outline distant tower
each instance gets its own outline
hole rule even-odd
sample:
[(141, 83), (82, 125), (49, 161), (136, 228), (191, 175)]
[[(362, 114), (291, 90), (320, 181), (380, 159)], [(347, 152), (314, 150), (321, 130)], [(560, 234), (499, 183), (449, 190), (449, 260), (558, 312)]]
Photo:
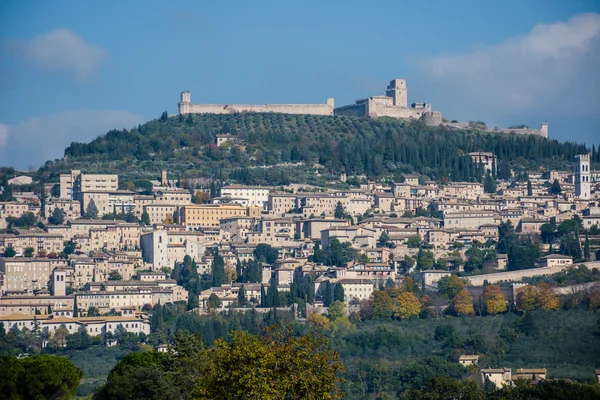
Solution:
[(161, 184), (164, 186), (168, 185), (167, 170), (162, 170), (161, 173)]
[(542, 123), (541, 126), (540, 133), (543, 137), (547, 138), (549, 137), (548, 128), (548, 123)]
[(66, 296), (66, 271), (63, 269), (54, 269), (52, 276), (52, 296)]
[(574, 167), (575, 179), (575, 195), (579, 198), (585, 200), (589, 200), (591, 196), (590, 171), (590, 155), (588, 154), (575, 155), (575, 163)]
[(393, 98), (393, 104), (397, 106), (403, 107), (407, 107), (407, 96), (406, 79), (395, 79), (390, 82), (387, 88), (386, 92), (386, 96)]
[(185, 92), (181, 92), (180, 102), (178, 102), (179, 114), (188, 114), (192, 112), (192, 109), (191, 96), (189, 91), (183, 91)]

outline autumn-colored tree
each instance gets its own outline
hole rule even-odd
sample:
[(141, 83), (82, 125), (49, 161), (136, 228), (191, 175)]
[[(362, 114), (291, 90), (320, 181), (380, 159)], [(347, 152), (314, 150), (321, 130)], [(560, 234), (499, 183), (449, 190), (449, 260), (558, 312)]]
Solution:
[(486, 312), (489, 314), (496, 314), (500, 313), (505, 312), (507, 308), (506, 299), (500, 287), (496, 285), (489, 285), (484, 288), (482, 296)]
[(552, 310), (560, 308), (560, 299), (558, 295), (554, 292), (551, 286), (547, 283), (540, 283), (537, 288), (537, 304), (544, 310)]
[(167, 215), (164, 221), (164, 224), (171, 225), (169, 224), (174, 224), (174, 220), (172, 214), (167, 214)]
[(600, 309), (600, 290), (594, 290), (596, 291), (592, 291), (589, 295), (589, 305), (590, 309), (596, 310)]
[(345, 307), (345, 303), (344, 303), (340, 301), (335, 301), (329, 305), (329, 317), (332, 321), (343, 317), (346, 317)]
[(327, 331), (330, 330), (330, 321), (326, 316), (315, 313), (311, 313), (307, 318), (307, 322), (309, 327), (319, 332)]
[(392, 299), (386, 291), (376, 291), (372, 293), (373, 313), (373, 319), (385, 320), (390, 319), (392, 316), (394, 305)]
[(403, 319), (407, 319), (415, 315), (419, 315), (422, 309), (422, 305), (418, 297), (412, 292), (403, 292), (395, 299), (394, 304), (394, 317)]
[(527, 285), (519, 290), (516, 297), (516, 306), (518, 310), (524, 312), (531, 311), (535, 309), (537, 305), (537, 292), (536, 288), (531, 285)]
[(210, 362), (202, 370), (196, 387), (189, 398), (196, 399), (210, 399), (221, 400), (242, 398), (249, 399), (336, 399), (344, 397), (338, 385), (339, 373), (343, 371), (343, 366), (339, 359), (338, 354), (328, 349), (326, 341), (317, 335), (311, 334), (297, 338), (290, 332), (271, 331), (260, 337), (241, 331), (234, 331), (229, 341), (222, 338), (216, 341), (214, 347), (207, 351)]
[(460, 277), (456, 275), (446, 276), (441, 278), (438, 282), (438, 288), (439, 292), (447, 296), (451, 300), (460, 292), (464, 289), (464, 284)]
[(237, 277), (237, 273), (235, 267), (231, 266), (232, 265), (228, 265), (224, 268), (225, 272), (226, 281), (230, 283), (236, 281)]
[(462, 289), (454, 298), (453, 308), (456, 313), (460, 315), (473, 315), (474, 313), (473, 300), (471, 295), (466, 289)]

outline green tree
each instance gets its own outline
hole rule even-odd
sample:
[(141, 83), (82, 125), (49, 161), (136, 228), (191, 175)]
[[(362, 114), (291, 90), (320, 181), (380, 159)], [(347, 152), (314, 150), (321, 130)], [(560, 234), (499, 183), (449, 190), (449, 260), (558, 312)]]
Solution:
[(150, 217), (147, 211), (145, 211), (142, 213), (141, 222), (143, 225), (149, 225), (151, 224)]
[(108, 280), (117, 281), (123, 280), (122, 276), (118, 271), (114, 270), (112, 271), (111, 271), (109, 275)]
[(334, 286), (333, 290), (334, 290), (333, 300), (336, 301), (344, 302), (345, 298), (343, 285), (341, 283), (337, 282)]
[(16, 256), (16, 252), (14, 248), (12, 247), (7, 247), (4, 252), (3, 255), (3, 257), (11, 258)]
[(212, 264), (212, 287), (219, 287), (226, 282), (225, 265), (223, 257), (218, 254), (218, 251), (214, 256)]
[(495, 180), (489, 171), (488, 170), (484, 183), (484, 190), (486, 193), (495, 194), (497, 189), (497, 185)]
[(92, 219), (97, 219), (98, 217), (98, 210), (96, 205), (93, 199), (90, 199), (90, 200), (86, 209), (85, 214), (85, 218)]
[(50, 224), (57, 225), (61, 225), (64, 223), (65, 219), (65, 214), (62, 208), (55, 207), (53, 211), (51, 216), (47, 219)]
[(394, 310), (394, 305), (392, 299), (386, 291), (376, 291), (372, 293), (373, 318), (380, 320), (387, 320), (391, 318)]
[(530, 180), (528, 180), (527, 183), (527, 196), (532, 196), (533, 194), (532, 184)]
[(438, 282), (438, 288), (439, 292), (449, 298), (447, 299), (453, 300), (459, 292), (461, 292), (464, 288), (464, 284), (460, 278), (456, 275), (448, 275), (450, 276), (445, 276), (441, 278)]
[(271, 245), (263, 243), (259, 243), (256, 247), (253, 252), (254, 257), (260, 262), (264, 262), (268, 264), (274, 264), (278, 257), (278, 250), (272, 247)]
[(408, 238), (406, 243), (409, 248), (419, 248), (421, 245), (422, 240), (421, 236), (417, 234), (409, 237)]
[(417, 258), (417, 264), (419, 269), (422, 270), (428, 270), (433, 268), (435, 263), (435, 258), (434, 253), (428, 250), (426, 250), (420, 249)]
[(346, 216), (346, 211), (344, 207), (341, 202), (338, 201), (338, 202), (336, 205), (334, 212), (334, 217), (337, 219), (345, 219), (347, 215)]
[(213, 310), (215, 310), (221, 307), (221, 301), (219, 297), (214, 293), (212, 293), (209, 297), (207, 302), (208, 308), (208, 309)]
[(553, 195), (557, 195), (561, 194), (562, 190), (561, 186), (558, 180), (559, 179), (554, 179), (554, 180), (549, 190), (549, 193)]
[(245, 307), (247, 304), (246, 294), (244, 286), (242, 284), (238, 292), (238, 298), (237, 296), (238, 302), (238, 306), (243, 307)]
[(69, 399), (73, 397), (83, 376), (83, 371), (74, 366), (72, 362), (63, 357), (51, 355), (35, 355), (18, 360), (16, 357), (0, 356), (0, 397), (8, 399)]
[(33, 257), (35, 251), (33, 247), (26, 247), (24, 251), (24, 257), (31, 258)]

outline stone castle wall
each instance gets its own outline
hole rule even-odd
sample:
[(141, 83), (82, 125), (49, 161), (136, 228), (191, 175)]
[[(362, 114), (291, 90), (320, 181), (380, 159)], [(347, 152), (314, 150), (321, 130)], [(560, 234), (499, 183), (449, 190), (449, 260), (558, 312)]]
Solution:
[(266, 104), (262, 105), (240, 104), (197, 104), (191, 103), (189, 92), (183, 92), (181, 96), (181, 100), (178, 104), (180, 114), (187, 114), (191, 113), (198, 114), (212, 113), (217, 114), (225, 114), (245, 112), (271, 113), (299, 114), (322, 115), (333, 115), (334, 105), (334, 99), (330, 98), (325, 104)]
[[(502, 281), (511, 282), (509, 281), (517, 282), (523, 280), (523, 278), (530, 277), (551, 275), (562, 271), (574, 266), (576, 267), (581, 264), (577, 264), (573, 265), (564, 265), (549, 267), (535, 268), (522, 270), (510, 271), (466, 277), (472, 286), (482, 286), (486, 280), (490, 284), (494, 284)], [(600, 262), (588, 262), (583, 263), (591, 269), (600, 267)]]

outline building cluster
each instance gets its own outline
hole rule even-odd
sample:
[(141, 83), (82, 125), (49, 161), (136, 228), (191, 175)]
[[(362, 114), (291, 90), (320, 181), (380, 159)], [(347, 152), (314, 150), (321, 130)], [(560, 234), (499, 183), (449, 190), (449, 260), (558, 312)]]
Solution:
[[(275, 188), (226, 184), (208, 204), (192, 203), (194, 191), (178, 188), (164, 172), (150, 191), (119, 190), (119, 176), (108, 174), (89, 174), (76, 171), (60, 176), (58, 196), (48, 198), (43, 205), (18, 201), (0, 203), (0, 221), (5, 224), (30, 212), (41, 217), (45, 227), (13, 228), (0, 236), (0, 316), (6, 327), (30, 327), (33, 322), (53, 327), (61, 321), (72, 331), (84, 326), (96, 332), (109, 332), (118, 324), (135, 332), (148, 332), (149, 326), (142, 313), (157, 304), (188, 302), (189, 294), (169, 273), (188, 256), (197, 264), (199, 275), (210, 274), (216, 248), (227, 268), (234, 269), (242, 263), (254, 260), (257, 246), (268, 243), (277, 253), (276, 262), (259, 264), (258, 281), (246, 284), (231, 282), (204, 290), (199, 296), (200, 307), (207, 307), (211, 297), (218, 296), (222, 308), (238, 303), (242, 289), (247, 302), (259, 306), (265, 291), (274, 284), (279, 291), (288, 291), (296, 280), (311, 276), (316, 302), (323, 301), (335, 287), (341, 285), (345, 301), (350, 303), (370, 298), (372, 292), (385, 282), (402, 280), (405, 274), (414, 272), (415, 266), (402, 262), (407, 257), (416, 257), (420, 247), (426, 246), (443, 265), (417, 274), (418, 281), (426, 288), (435, 287), (441, 277), (464, 270), (463, 265), (455, 260), (474, 244), (497, 241), (499, 223), (511, 221), (519, 235), (539, 234), (541, 226), (554, 218), (557, 224), (580, 214), (585, 229), (600, 225), (600, 172), (590, 170), (589, 155), (577, 156), (573, 172), (551, 171), (529, 174), (529, 182), (499, 182), (497, 193), (485, 193), (482, 183), (460, 182), (441, 184), (406, 174), (401, 181), (388, 184), (369, 181), (354, 189)], [(360, 256), (341, 266), (324, 265), (311, 257), (317, 248), (325, 251), (341, 244)], [(561, 270), (572, 264), (571, 257), (552, 254), (539, 260), (539, 270)], [(493, 173), (497, 163), (493, 153), (476, 152), (467, 155)], [(500, 253), (490, 267), (497, 274), (506, 273), (507, 255)], [(65, 213), (60, 224), (47, 223), (58, 207)], [(558, 181), (561, 187), (560, 193), (550, 194), (549, 190)], [(117, 215), (136, 216), (132, 222), (116, 219)], [(111, 313), (110, 317), (90, 316), (90, 310), (101, 315)]]

